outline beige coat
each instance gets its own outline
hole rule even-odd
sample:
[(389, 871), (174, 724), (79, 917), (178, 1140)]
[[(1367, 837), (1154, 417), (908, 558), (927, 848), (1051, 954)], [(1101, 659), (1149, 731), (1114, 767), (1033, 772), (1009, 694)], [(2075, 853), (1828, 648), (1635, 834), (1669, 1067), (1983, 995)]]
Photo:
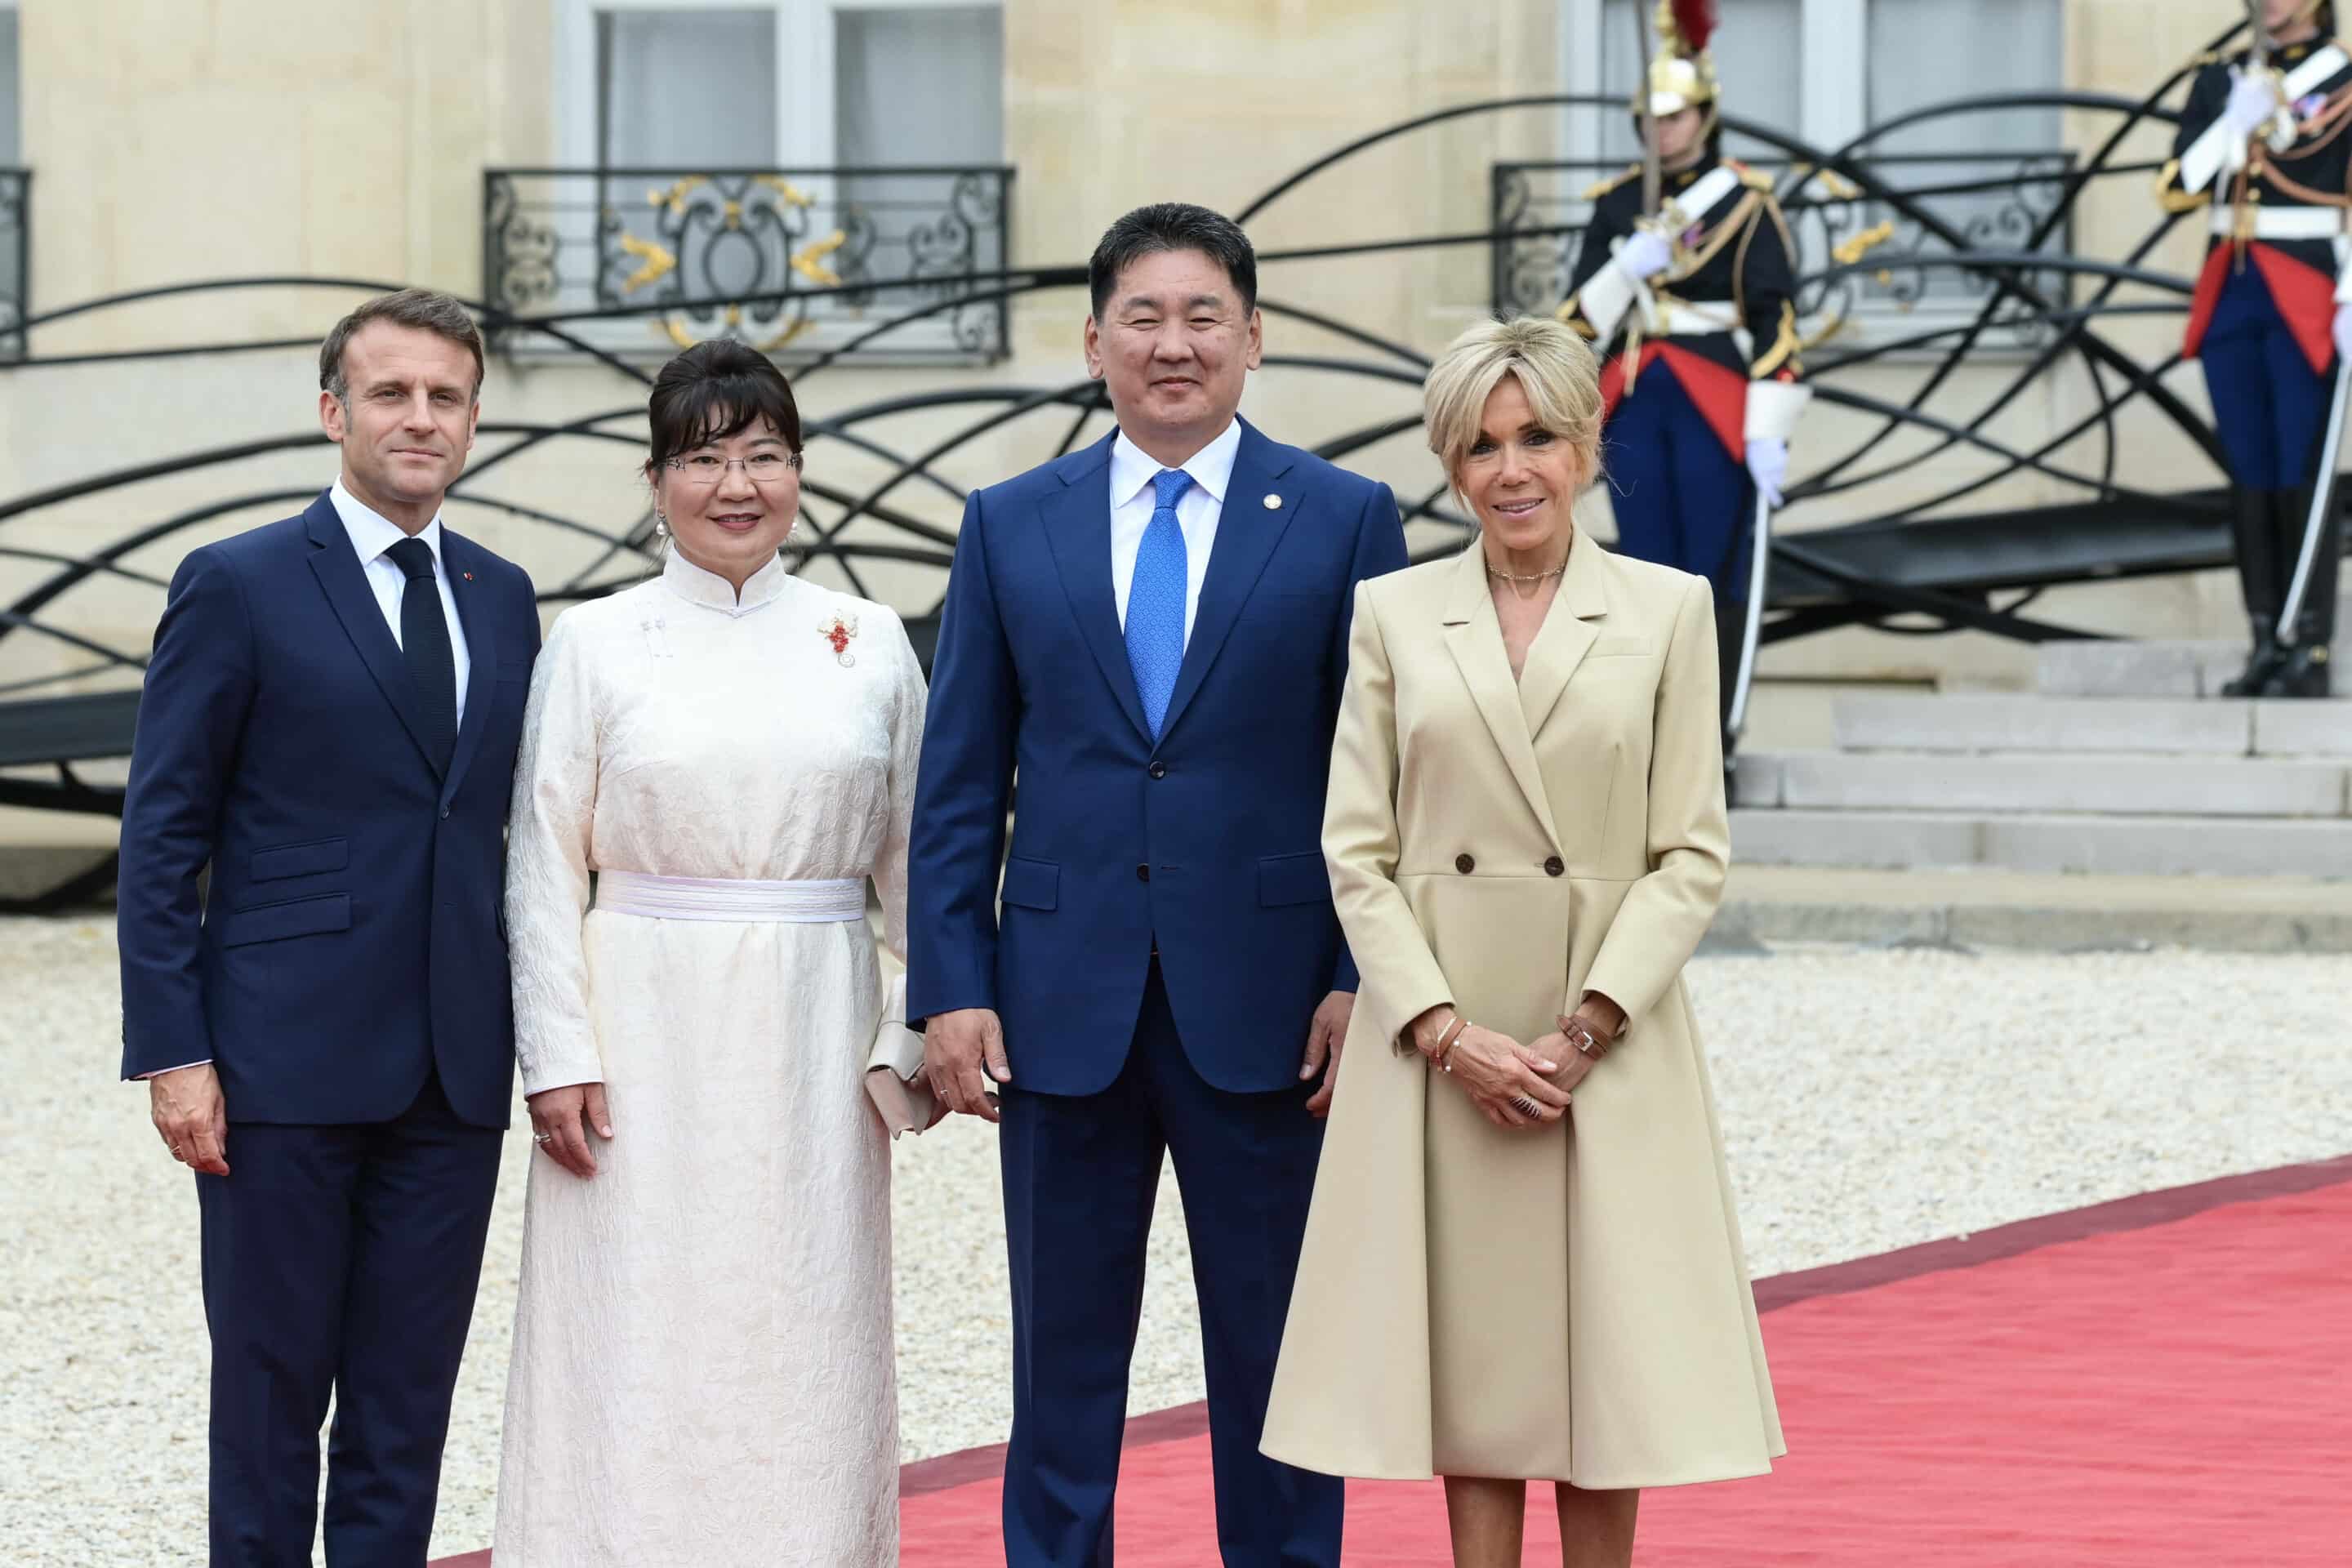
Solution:
[[(1560, 1479), (1596, 1489), (1666, 1485), (1761, 1474), (1783, 1450), (1703, 1057), (1681, 973), (1717, 908), (1727, 858), (1710, 596), (1702, 579), (1610, 553), (1579, 532), (1556, 598), (1515, 686), (1478, 551), (1360, 585), (1323, 838), (1341, 922), (1361, 973), (1263, 1444), (1269, 1456), (1328, 1474), (1405, 1479), (1442, 1474)], [(1570, 1119), (1543, 1130), (1502, 1130), (1484, 1121), (1461, 1089), (1398, 1042), (1411, 1019), (1442, 1003), (1526, 1043), (1549, 1032), (1588, 988), (1626, 1010), (1629, 1028), (1575, 1092)]]

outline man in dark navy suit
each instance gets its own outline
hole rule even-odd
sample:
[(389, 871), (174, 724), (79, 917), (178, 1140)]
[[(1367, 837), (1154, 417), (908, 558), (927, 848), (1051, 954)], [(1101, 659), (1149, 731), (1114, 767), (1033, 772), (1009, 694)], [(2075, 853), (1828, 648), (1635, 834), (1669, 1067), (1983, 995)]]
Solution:
[(511, 1001), (500, 910), (504, 827), (529, 677), (541, 638), (532, 587), (523, 571), (442, 527), (439, 508), (472, 447), (484, 358), (479, 331), (456, 300), (410, 289), (368, 301), (336, 327), (320, 349), (320, 423), (343, 455), (340, 479), (299, 515), (192, 552), (173, 576), (142, 692), (123, 824), (119, 901), (125, 1079), (148, 1080), (153, 1123), (172, 1155), (195, 1172), (205, 1312), (212, 1339), (209, 1561), (239, 1568), (310, 1564), (317, 1512), (320, 1428), (335, 1401), (323, 1531), (330, 1568), (415, 1568), (425, 1560), (455, 1380), (471, 1312), (510, 1098)]
[(1267, 1460), (1257, 1452), (1340, 1047), (1356, 990), (1318, 846), (1356, 584), (1406, 562), (1398, 509), (1389, 489), (1268, 438), (1237, 416), (1244, 380), (1262, 354), (1254, 252), (1237, 226), (1199, 206), (1139, 208), (1112, 226), (1093, 257), (1084, 348), (1118, 422), (1105, 440), (970, 498), (944, 608), (910, 847), (909, 1017), (927, 1018), (927, 1071), (951, 1109), (999, 1121), (1013, 1304), (1014, 1415), (1003, 1502), (1006, 1555), (1012, 1568), (1076, 1568), (1111, 1562), (1110, 1519), (1149, 1227), (1163, 1152), (1172, 1158), (1184, 1202), (1202, 1320), (1219, 1536), (1227, 1568), (1338, 1563), (1342, 1482)]

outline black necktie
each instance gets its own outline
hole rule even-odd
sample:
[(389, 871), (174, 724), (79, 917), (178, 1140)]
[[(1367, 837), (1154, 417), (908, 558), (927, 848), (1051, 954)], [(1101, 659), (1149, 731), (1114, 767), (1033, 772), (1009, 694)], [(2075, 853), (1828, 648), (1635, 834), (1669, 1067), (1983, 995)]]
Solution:
[(457, 735), (456, 679), (451, 638), (436, 580), (432, 550), (422, 540), (411, 537), (395, 542), (384, 552), (407, 577), (401, 605), (401, 637), (404, 655), (414, 684), (429, 757), (437, 771), (446, 773)]

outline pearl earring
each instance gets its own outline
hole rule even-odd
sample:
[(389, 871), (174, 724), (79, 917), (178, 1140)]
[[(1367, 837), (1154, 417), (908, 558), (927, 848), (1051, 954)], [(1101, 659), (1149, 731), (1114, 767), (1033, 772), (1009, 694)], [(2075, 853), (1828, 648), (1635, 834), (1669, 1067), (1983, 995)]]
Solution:
[(655, 534), (658, 538), (665, 538), (668, 535), (666, 515), (657, 510), (656, 520)]

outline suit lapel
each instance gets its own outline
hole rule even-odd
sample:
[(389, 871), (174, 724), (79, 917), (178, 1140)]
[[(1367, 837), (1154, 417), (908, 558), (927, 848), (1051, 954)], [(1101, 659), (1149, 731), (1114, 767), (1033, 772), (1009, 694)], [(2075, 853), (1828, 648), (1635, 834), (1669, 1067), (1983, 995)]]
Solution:
[(442, 533), (443, 563), (467, 642), (469, 668), (465, 695), (465, 714), (457, 738), (443, 793), (445, 802), (455, 795), (477, 751), (496, 694), (497, 641), (495, 623), (482, 597), (483, 582), (475, 571), (484, 554), (470, 542), (450, 532), (445, 525)]
[(1503, 759), (1546, 835), (1557, 848), (1559, 839), (1535, 752), (1520, 689), (1512, 677), (1498, 620), (1487, 589), (1484, 555), (1475, 542), (1462, 557), (1447, 601), (1444, 620), (1447, 645)]
[(1151, 739), (1128, 658), (1114, 596), (1107, 469), (1113, 433), (1093, 447), (1063, 460), (1056, 471), (1064, 488), (1048, 495), (1041, 509), (1045, 537), (1074, 616), (1119, 706), (1147, 742)]
[(1599, 627), (1592, 623), (1607, 612), (1601, 548), (1579, 529), (1573, 537), (1565, 573), (1554, 602), (1530, 648), (1518, 682), (1518, 694), (1529, 736), (1539, 734), (1565, 688), (1599, 636)]
[(329, 496), (323, 493), (304, 514), (313, 549), (309, 562), (326, 596), (359, 655), (429, 767), (432, 763), (406, 664), (364, 574), (364, 571)]
[[(1301, 505), (1302, 488), (1297, 481), (1281, 482), (1292, 465), (1290, 454), (1244, 422), (1222, 508), (1194, 623), (1163, 723), (1162, 734), (1171, 734), (1235, 626), (1241, 611)], [(1278, 508), (1266, 508), (1264, 499), (1271, 494), (1282, 502)]]

